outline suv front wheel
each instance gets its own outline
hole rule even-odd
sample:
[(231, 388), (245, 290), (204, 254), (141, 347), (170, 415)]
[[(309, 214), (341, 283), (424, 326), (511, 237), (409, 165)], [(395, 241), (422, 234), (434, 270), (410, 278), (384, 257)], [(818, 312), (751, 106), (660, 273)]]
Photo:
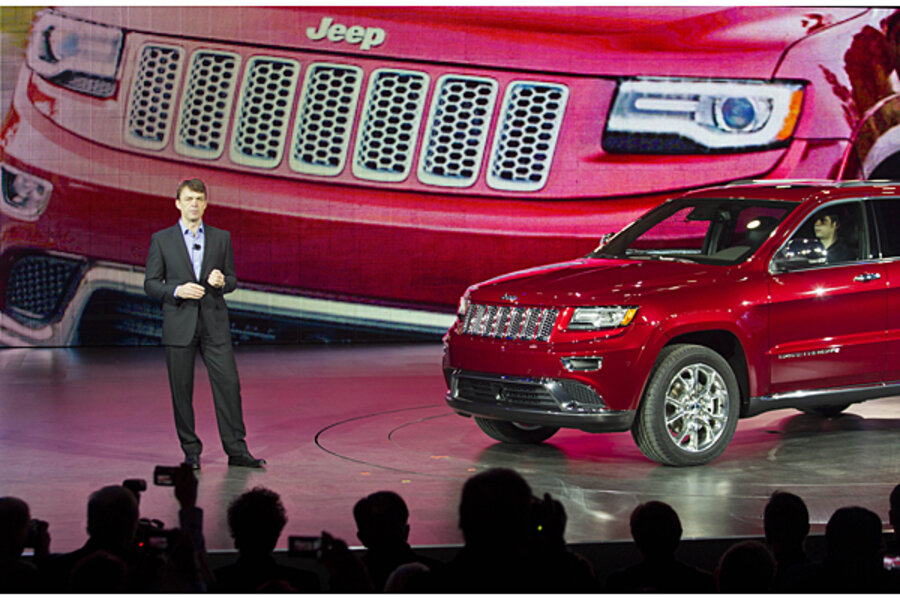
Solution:
[(732, 369), (722, 356), (707, 347), (689, 344), (676, 344), (663, 349), (648, 384), (632, 430), (633, 438), (642, 452), (650, 459), (666, 465), (685, 466), (704, 464), (718, 457), (728, 445), (736, 429), (739, 409), (739, 388)]

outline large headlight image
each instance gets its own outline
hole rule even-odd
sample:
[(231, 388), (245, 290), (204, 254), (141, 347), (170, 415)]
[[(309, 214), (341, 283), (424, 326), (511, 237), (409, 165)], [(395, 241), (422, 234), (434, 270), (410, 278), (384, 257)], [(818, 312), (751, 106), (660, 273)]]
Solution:
[(568, 330), (575, 331), (610, 329), (624, 327), (631, 323), (638, 310), (638, 307), (628, 306), (607, 306), (603, 307), (580, 307), (575, 309), (568, 326)]
[(118, 28), (90, 23), (65, 17), (53, 11), (45, 11), (33, 23), (27, 54), (27, 65), (35, 72), (55, 84), (79, 92), (102, 98), (111, 97), (116, 91), (116, 77), (124, 34)]
[(608, 121), (603, 140), (604, 151), (612, 152), (674, 154), (747, 151), (777, 147), (788, 142), (794, 131), (802, 106), (803, 86), (795, 82), (771, 82), (747, 80), (724, 81), (691, 79), (640, 78), (621, 81)]

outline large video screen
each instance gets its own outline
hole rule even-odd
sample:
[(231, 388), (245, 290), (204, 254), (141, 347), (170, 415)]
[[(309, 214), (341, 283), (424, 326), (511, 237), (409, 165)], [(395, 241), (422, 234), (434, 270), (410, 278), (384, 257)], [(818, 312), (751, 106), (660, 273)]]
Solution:
[(895, 10), (860, 7), (236, 7), (65, 6), (51, 9), (5, 7), (0, 13), (3, 127), (0, 131), (0, 346), (158, 345), (163, 317), (159, 303), (144, 293), (144, 270), (152, 234), (177, 223), (176, 188), (185, 179), (200, 178), (209, 189), (204, 222), (231, 233), (238, 286), (227, 298), (234, 342), (274, 344), (438, 340), (454, 320), (459, 298), (472, 283), (546, 263), (580, 259), (645, 211), (688, 190), (746, 179), (891, 178), (899, 162)]

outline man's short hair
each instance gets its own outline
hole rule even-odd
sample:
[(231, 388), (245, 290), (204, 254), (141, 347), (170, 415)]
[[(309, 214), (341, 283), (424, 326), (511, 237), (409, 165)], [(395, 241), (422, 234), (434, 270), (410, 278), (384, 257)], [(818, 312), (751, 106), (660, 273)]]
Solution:
[(16, 546), (24, 541), (24, 532), (28, 526), (30, 518), (30, 512), (27, 503), (17, 497), (2, 497), (0, 501), (0, 562), (11, 556), (17, 558), (22, 549)]
[(107, 486), (92, 493), (89, 499), (87, 509), (87, 528), (90, 536), (104, 542), (130, 542), (135, 533), (139, 518), (138, 504), (135, 495), (129, 490), (121, 486)]
[(203, 181), (197, 178), (193, 178), (182, 181), (177, 188), (176, 199), (180, 199), (181, 191), (186, 188), (197, 193), (202, 193), (206, 198), (207, 194), (206, 186)]
[(809, 532), (810, 527), (808, 510), (803, 500), (798, 496), (789, 492), (780, 491), (776, 490), (771, 496), (764, 510), (764, 530), (767, 540), (791, 544), (799, 544), (805, 539)]
[(353, 506), (353, 514), (360, 537), (367, 539), (361, 540), (366, 545), (397, 541), (406, 542), (405, 536), (408, 530), (404, 530), (409, 518), (409, 510), (403, 498), (397, 493), (390, 491), (378, 491), (361, 499)]
[(236, 547), (239, 551), (260, 552), (272, 552), (287, 521), (286, 511), (279, 496), (276, 492), (260, 486), (252, 489), (237, 497), (229, 506), (227, 513), (228, 525)]
[(514, 470), (503, 468), (493, 468), (472, 477), (464, 483), (459, 509), (459, 525), (467, 545), (474, 542), (479, 545), (487, 543), (497, 544), (505, 540), (510, 544), (519, 544), (530, 531), (530, 522), (532, 491), (525, 479)]
[(632, 512), (630, 518), (630, 528), (633, 540), (642, 554), (646, 556), (668, 556), (675, 552), (682, 535), (682, 526), (676, 511), (669, 505), (660, 501), (651, 501), (638, 505)]

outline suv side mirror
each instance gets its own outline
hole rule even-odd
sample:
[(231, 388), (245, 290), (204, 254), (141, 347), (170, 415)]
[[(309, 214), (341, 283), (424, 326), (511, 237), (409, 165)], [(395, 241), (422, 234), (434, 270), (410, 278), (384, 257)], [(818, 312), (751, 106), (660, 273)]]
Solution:
[(774, 268), (779, 271), (786, 271), (800, 269), (827, 263), (826, 251), (821, 241), (804, 238), (790, 240), (776, 255), (773, 261)]

